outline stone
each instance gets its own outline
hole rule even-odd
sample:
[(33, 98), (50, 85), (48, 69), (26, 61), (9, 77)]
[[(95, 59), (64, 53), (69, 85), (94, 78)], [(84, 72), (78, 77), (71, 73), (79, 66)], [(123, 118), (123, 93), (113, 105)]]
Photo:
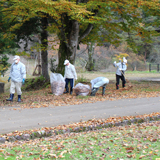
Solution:
[(5, 143), (6, 139), (4, 137), (0, 137), (0, 143)]
[(41, 130), (41, 135), (44, 136), (46, 135), (46, 132), (43, 130)]
[(120, 122), (115, 122), (115, 124), (113, 125), (117, 126), (121, 126), (122, 123)]
[(28, 134), (23, 134), (22, 137), (23, 140), (29, 140), (30, 139), (30, 135)]
[(80, 130), (80, 128), (79, 127), (75, 127), (74, 130), (75, 132), (79, 132)]
[(46, 131), (46, 136), (48, 137), (53, 135), (53, 131)]
[(17, 135), (14, 137), (18, 140), (21, 140), (23, 138), (21, 136)]
[(16, 138), (13, 136), (12, 136), (7, 139), (9, 140), (7, 141), (12, 142), (16, 141)]
[(5, 83), (0, 82), (0, 94), (3, 93), (4, 93), (4, 87)]

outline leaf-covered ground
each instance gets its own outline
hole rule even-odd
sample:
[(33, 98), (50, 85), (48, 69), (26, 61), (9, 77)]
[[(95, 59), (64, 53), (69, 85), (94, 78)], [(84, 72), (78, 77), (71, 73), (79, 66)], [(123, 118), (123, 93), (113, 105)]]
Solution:
[[(0, 159), (16, 160), (27, 159), (25, 160), (60, 159), (67, 159), (65, 160), (73, 159), (77, 160), (86, 159), (92, 159), (103, 160), (107, 159), (122, 160), (134, 159), (155, 160), (156, 158), (160, 158), (160, 122), (137, 124), (133, 124), (129, 126), (122, 126), (98, 130), (99, 131), (92, 131), (77, 133), (67, 133), (60, 135), (43, 138), (37, 138), (33, 140), (25, 141), (5, 142), (5, 144), (0, 144)], [(158, 82), (148, 82), (132, 81), (132, 83), (128, 83), (125, 89), (115, 90), (115, 83), (111, 82), (106, 89), (106, 95), (104, 96), (101, 95), (101, 87), (95, 97), (85, 96), (87, 97), (78, 96), (67, 94), (59, 96), (54, 96), (51, 92), (51, 87), (35, 91), (24, 91), (22, 98), (22, 103), (16, 103), (17, 97), (14, 98), (14, 102), (6, 102), (5, 98), (8, 98), (8, 93), (1, 94), (0, 101), (0, 106), (4, 107), (11, 106), (16, 110), (15, 106), (19, 106), (19, 108), (32, 108), (47, 107), (51, 105), (57, 106), (78, 104), (87, 103), (93, 103), (97, 101), (114, 100), (126, 98), (131, 98), (154, 97), (160, 96), (160, 88)], [(111, 122), (119, 122), (125, 120), (129, 120), (135, 117), (130, 116), (126, 116), (124, 117), (111, 117), (105, 120), (101, 119), (95, 120), (97, 119), (90, 120), (86, 122), (80, 122), (68, 125), (61, 125), (54, 128), (42, 128), (37, 130), (57, 130), (63, 129), (72, 128), (83, 126), (87, 126), (95, 124), (101, 124)], [(3, 135), (7, 137), (9, 136), (20, 135), (27, 133), (29, 134), (35, 132), (35, 130), (28, 130), (19, 132), (17, 131)], [(160, 113), (152, 113), (148, 115), (137, 115), (138, 118), (150, 117), (160, 115)]]
[(14, 106), (12, 107), (18, 106), (22, 109), (23, 108), (34, 108), (47, 107), (51, 105), (58, 106), (66, 105), (70, 105), (86, 103), (93, 103), (99, 101), (104, 101), (109, 100), (111, 101), (119, 99), (135, 98), (150, 97), (155, 97), (160, 96), (160, 91), (159, 82), (154, 82), (136, 81), (132, 81), (127, 84), (125, 89), (120, 88), (119, 90), (115, 90), (115, 82), (110, 82), (107, 87), (106, 89), (106, 93), (103, 97), (102, 94), (102, 89), (100, 88), (95, 97), (87, 96), (81, 97), (83, 96), (76, 96), (74, 92), (73, 95), (68, 94), (64, 94), (60, 96), (56, 96), (52, 94), (50, 86), (47, 88), (42, 89), (33, 91), (23, 91), (22, 97), (22, 101), (21, 103), (17, 103), (17, 96), (15, 93), (14, 101), (12, 102), (8, 102), (5, 100), (9, 97), (9, 93), (7, 93), (1, 94), (0, 99), (0, 106)]
[(129, 159), (133, 160), (137, 159), (150, 160), (155, 160), (156, 158), (160, 158), (160, 122), (138, 124), (127, 126), (122, 126), (104, 129), (95, 131), (91, 131), (79, 133), (68, 133), (60, 135), (43, 138), (26, 141), (18, 141), (11, 143), (10, 142), (0, 145), (0, 160), (6, 159), (11, 160), (23, 160), (21, 159), (30, 160), (40, 160), (45, 159), (43, 160), (54, 159), (63, 159), (68, 160), (72, 159), (77, 160), (91, 159), (100, 160), (104, 160), (108, 159), (115, 160), (129, 160)]

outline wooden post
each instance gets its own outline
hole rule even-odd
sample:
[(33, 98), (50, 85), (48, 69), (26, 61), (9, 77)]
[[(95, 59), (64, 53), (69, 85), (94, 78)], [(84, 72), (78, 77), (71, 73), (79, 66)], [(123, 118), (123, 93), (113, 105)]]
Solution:
[(157, 64), (157, 72), (159, 72), (159, 64)]
[(149, 72), (151, 72), (151, 64), (149, 64)]

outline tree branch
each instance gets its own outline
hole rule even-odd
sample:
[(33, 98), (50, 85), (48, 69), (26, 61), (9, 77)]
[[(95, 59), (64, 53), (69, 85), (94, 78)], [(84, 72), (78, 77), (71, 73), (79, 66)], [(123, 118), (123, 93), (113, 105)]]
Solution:
[(79, 42), (87, 36), (91, 31), (93, 27), (93, 24), (89, 24), (87, 28), (83, 33), (79, 39), (78, 42)]
[[(93, 28), (93, 24), (89, 24), (85, 31), (82, 33), (81, 38), (80, 36), (78, 41), (79, 42), (83, 39), (90, 33)], [(96, 16), (98, 14), (98, 10), (94, 10), (94, 13), (96, 13), (92, 16)]]

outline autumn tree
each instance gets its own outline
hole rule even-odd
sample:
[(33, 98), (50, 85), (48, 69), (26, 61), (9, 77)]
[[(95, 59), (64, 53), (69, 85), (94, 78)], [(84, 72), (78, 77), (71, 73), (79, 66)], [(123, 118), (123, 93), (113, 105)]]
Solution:
[[(13, 31), (23, 25), (27, 21), (34, 17), (40, 17), (40, 20), (43, 30), (41, 34), (42, 50), (41, 54), (42, 56), (42, 74), (48, 79), (48, 67), (47, 50), (48, 40), (47, 42), (48, 31), (52, 32), (53, 30), (59, 38), (60, 44), (58, 52), (59, 61), (57, 69), (57, 72), (64, 73), (64, 67), (63, 63), (65, 59), (69, 59), (71, 63), (74, 63), (75, 61), (77, 46), (82, 43), (84, 39), (88, 37), (93, 29), (101, 27), (107, 31), (107, 35), (103, 37), (105, 41), (114, 42), (119, 42), (120, 36), (117, 34), (123, 31), (130, 33), (130, 31), (144, 32), (144, 31), (140, 24), (142, 21), (142, 17), (139, 8), (143, 10), (148, 10), (148, 14), (149, 13), (154, 15), (159, 8), (159, 4), (158, 0), (153, 1), (140, 0), (142, 1), (132, 0), (134, 1), (126, 0), (119, 1), (109, 0), (74, 0), (70, 1), (64, 0), (54, 0), (56, 1), (48, 0), (36, 0), (32, 1), (28, 0), (2, 0), (4, 4), (10, 3), (11, 4), (2, 11), (5, 13), (5, 19), (7, 19), (9, 23), (16, 20), (19, 22), (11, 26), (9, 31)], [(95, 32), (95, 37), (98, 38), (98, 32)], [(49, 19), (53, 19), (49, 25)]]

